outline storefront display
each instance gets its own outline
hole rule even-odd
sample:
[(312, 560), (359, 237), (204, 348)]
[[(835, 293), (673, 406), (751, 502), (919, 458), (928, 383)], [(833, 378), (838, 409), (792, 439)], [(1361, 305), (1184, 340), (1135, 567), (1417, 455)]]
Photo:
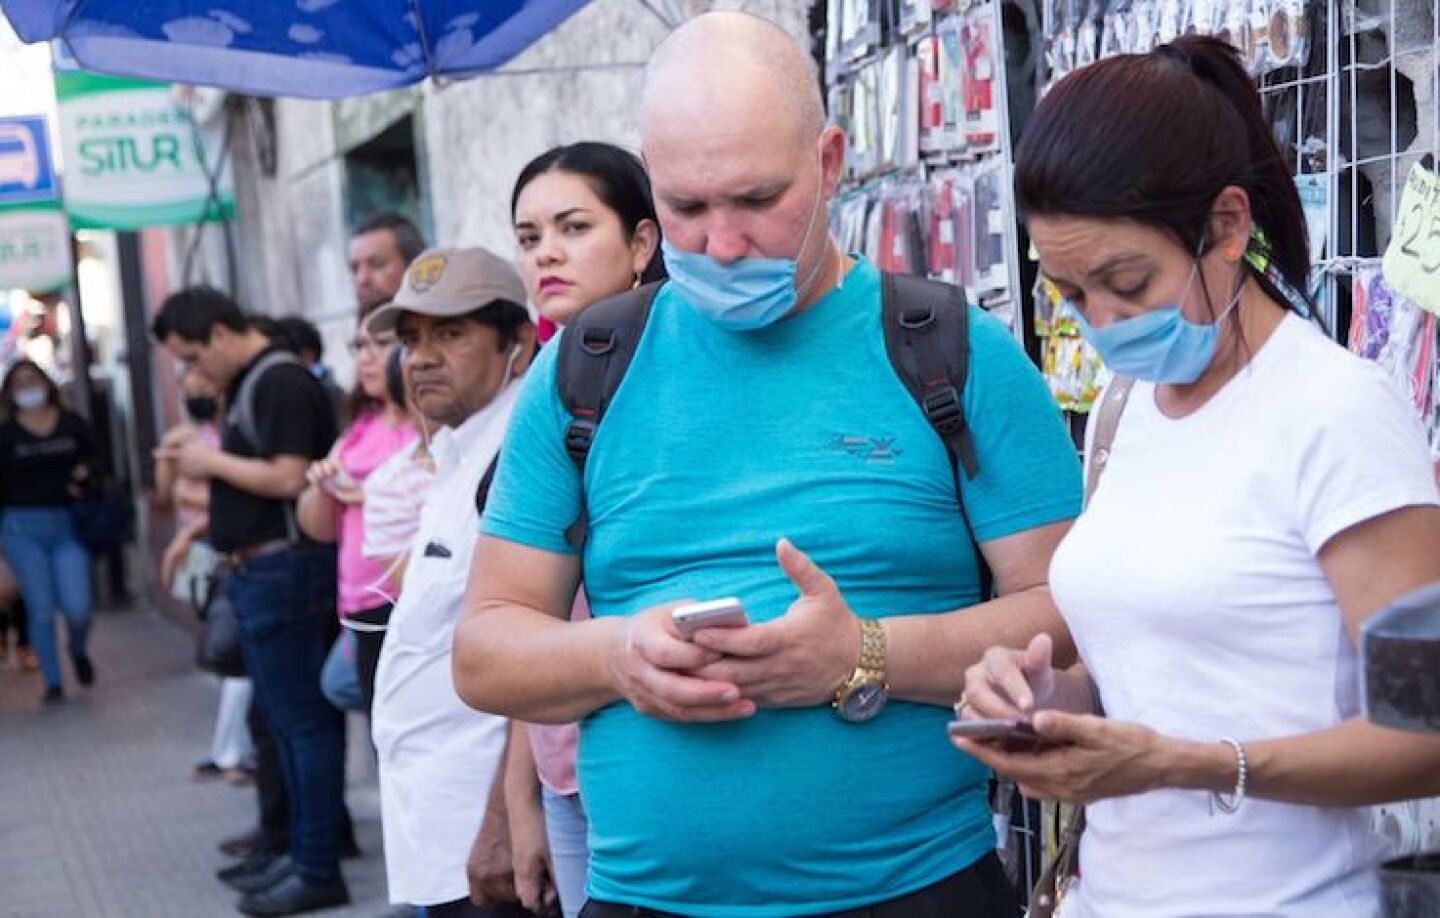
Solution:
[(972, 300), (991, 309), (1013, 327), (1019, 296), (1004, 62), (998, 1), (953, 3), (904, 0), (876, 3), (833, 0), (828, 5), (831, 40), (827, 45), (827, 94), (832, 120), (844, 128), (850, 143), (843, 191), (832, 212), (832, 229), (846, 250), (864, 253), (884, 269), (925, 275), (963, 286)]

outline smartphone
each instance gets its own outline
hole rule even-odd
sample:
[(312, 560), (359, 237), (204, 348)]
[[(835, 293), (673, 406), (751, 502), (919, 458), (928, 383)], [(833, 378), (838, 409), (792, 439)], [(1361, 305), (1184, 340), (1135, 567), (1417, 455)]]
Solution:
[(678, 607), (671, 613), (677, 629), (686, 641), (693, 640), (695, 633), (703, 628), (722, 627), (743, 627), (749, 624), (748, 618), (739, 600), (732, 597), (690, 604)]
[(1013, 719), (952, 720), (948, 726), (949, 736), (985, 742), (995, 742), (1007, 751), (1036, 751), (1051, 745), (1035, 731), (1030, 721)]

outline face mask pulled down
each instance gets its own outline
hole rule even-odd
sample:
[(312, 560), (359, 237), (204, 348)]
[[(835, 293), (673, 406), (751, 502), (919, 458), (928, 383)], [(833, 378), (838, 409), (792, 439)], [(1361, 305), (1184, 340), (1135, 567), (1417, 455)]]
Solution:
[(1178, 302), (1099, 328), (1091, 327), (1078, 308), (1072, 307), (1082, 335), (1096, 350), (1108, 368), (1119, 375), (1157, 384), (1186, 385), (1196, 382), (1213, 362), (1217, 349), (1220, 324), (1239, 303), (1243, 290), (1243, 277), (1232, 299), (1212, 324), (1195, 324), (1184, 317), (1183, 305), (1199, 270), (1198, 260)]
[[(727, 264), (719, 262), (703, 253), (685, 252), (674, 247), (667, 239), (661, 243), (669, 280), (691, 306), (715, 324), (732, 331), (753, 331), (773, 325), (797, 308), (801, 289), (807, 289), (825, 264), (820, 258), (804, 280), (797, 283), (798, 258), (742, 258)], [(799, 253), (804, 254), (825, 198), (819, 192), (802, 237)]]

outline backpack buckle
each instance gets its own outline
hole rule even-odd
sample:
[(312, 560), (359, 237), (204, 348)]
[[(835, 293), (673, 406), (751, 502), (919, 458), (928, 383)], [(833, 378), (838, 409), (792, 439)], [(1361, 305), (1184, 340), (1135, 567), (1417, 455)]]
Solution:
[(580, 346), (589, 355), (593, 357), (602, 357), (608, 354), (616, 347), (616, 334), (613, 328), (588, 328), (583, 331)]
[(954, 386), (945, 385), (933, 388), (924, 395), (922, 405), (928, 420), (935, 429), (942, 434), (949, 435), (959, 431), (963, 425), (963, 412)]
[(597, 423), (592, 419), (584, 419), (576, 418), (568, 425), (565, 436), (565, 448), (572, 461), (582, 465), (590, 449), (597, 430)]
[(935, 312), (933, 308), (921, 308), (907, 309), (899, 313), (898, 322), (901, 327), (910, 330), (915, 330), (925, 328), (935, 320)]

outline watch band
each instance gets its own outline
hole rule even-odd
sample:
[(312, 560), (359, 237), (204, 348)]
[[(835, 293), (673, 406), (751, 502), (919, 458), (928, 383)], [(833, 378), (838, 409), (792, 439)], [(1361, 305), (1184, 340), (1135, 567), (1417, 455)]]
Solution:
[(885, 630), (878, 620), (871, 618), (860, 618), (862, 640), (860, 657), (857, 666), (857, 670), (866, 670), (877, 673), (883, 677), (887, 673), (888, 659), (888, 650)]

